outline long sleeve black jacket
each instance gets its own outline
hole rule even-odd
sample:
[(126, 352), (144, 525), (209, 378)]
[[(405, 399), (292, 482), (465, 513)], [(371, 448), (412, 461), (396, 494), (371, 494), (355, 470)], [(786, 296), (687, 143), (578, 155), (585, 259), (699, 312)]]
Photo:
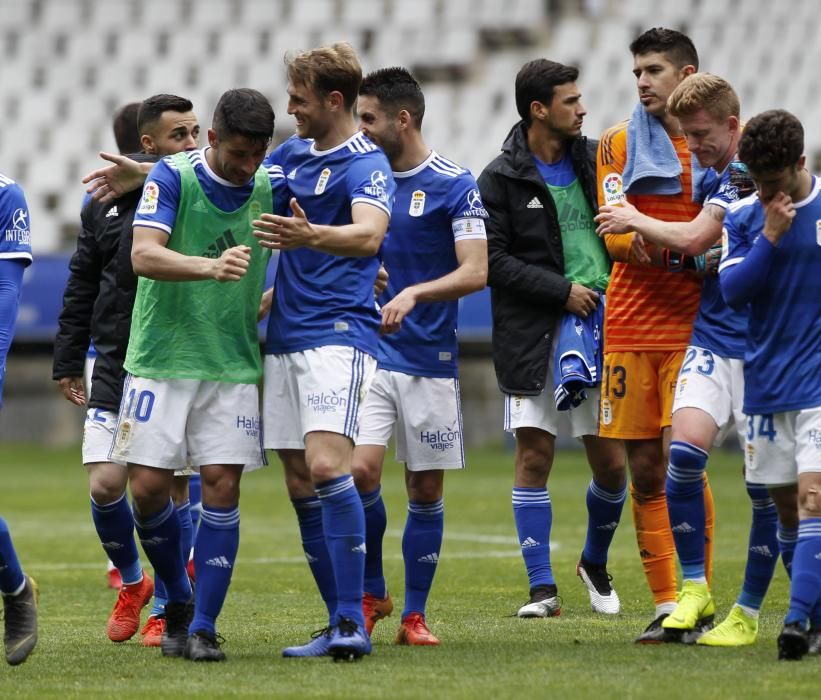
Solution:
[[(510, 132), (502, 148), (502, 153), (487, 166), (478, 179), (481, 195), (490, 216), (487, 222), (489, 266), (488, 284), (491, 288), (493, 328), (492, 335), (493, 357), (499, 387), (505, 393), (519, 395), (538, 395), (544, 389), (554, 329), (570, 293), (571, 283), (564, 275), (564, 259), (560, 227), (555, 204), (537, 169), (527, 143), (527, 128), (520, 121)], [(592, 210), (596, 213), (595, 162), (597, 142), (581, 137), (571, 142), (571, 155), (575, 172)]]

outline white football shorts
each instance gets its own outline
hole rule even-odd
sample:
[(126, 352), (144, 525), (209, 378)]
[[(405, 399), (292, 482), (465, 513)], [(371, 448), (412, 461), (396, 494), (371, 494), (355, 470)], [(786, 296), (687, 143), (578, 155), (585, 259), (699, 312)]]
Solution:
[(394, 429), (396, 436), (396, 460), (405, 463), (409, 471), (418, 471), (465, 468), (459, 379), (420, 377), (378, 368), (363, 406), (358, 435), (355, 440), (356, 445), (372, 445), (387, 446)]
[(795, 484), (800, 473), (821, 472), (821, 407), (814, 408), (767, 415), (752, 415), (747, 418), (747, 442), (745, 450), (745, 476), (748, 481), (774, 486)]
[(305, 449), (304, 438), (308, 432), (323, 431), (345, 435), (353, 440), (357, 433), (362, 405), (372, 380), (376, 366), (375, 357), (349, 346), (330, 345), (292, 353), (266, 355), (264, 359), (265, 376), (263, 398), (264, 445), (266, 449)]
[(183, 379), (149, 379), (128, 374), (124, 382), (123, 397), (110, 456), (112, 460), (168, 469), (179, 469), (180, 465), (243, 464), (247, 472), (267, 464), (262, 448), (258, 385)]
[(697, 408), (711, 416), (720, 430), (713, 444), (717, 446), (722, 444), (733, 428), (735, 428), (741, 448), (745, 447), (746, 417), (743, 411), (744, 386), (743, 367), (743, 360), (722, 357), (708, 350), (695, 346), (689, 346), (685, 354), (685, 358), (678, 376), (672, 409), (673, 413), (682, 408)]

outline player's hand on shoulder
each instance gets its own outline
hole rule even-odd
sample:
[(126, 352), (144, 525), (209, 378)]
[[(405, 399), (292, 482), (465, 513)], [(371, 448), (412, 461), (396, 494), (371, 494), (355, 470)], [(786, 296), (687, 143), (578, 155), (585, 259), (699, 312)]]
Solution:
[(240, 245), (229, 248), (223, 252), (221, 256), (213, 261), (212, 278), (221, 282), (238, 281), (245, 275), (249, 267), (251, 250), (249, 246)]
[(779, 192), (772, 200), (765, 205), (765, 221), (763, 229), (763, 234), (773, 245), (777, 245), (790, 226), (796, 215), (795, 207), (791, 198), (783, 192)]
[(138, 189), (145, 181), (146, 173), (139, 162), (122, 155), (101, 152), (100, 156), (105, 160), (110, 161), (113, 165), (106, 166), (93, 171), (85, 176), (81, 182), (88, 185), (87, 192), (91, 194), (94, 199), (101, 202), (108, 202), (128, 192)]
[(625, 200), (622, 204), (617, 206), (607, 205), (600, 208), (599, 213), (593, 218), (597, 225), (596, 233), (600, 236), (607, 234), (623, 234), (631, 232), (634, 228), (634, 215), (639, 212), (634, 206)]
[(585, 318), (594, 311), (598, 303), (599, 295), (598, 293), (582, 285), (575, 283), (571, 283), (571, 288), (570, 293), (564, 307), (566, 311), (574, 314), (582, 318)]
[(86, 400), (83, 377), (63, 377), (57, 381), (60, 389), (66, 399), (75, 405), (82, 406), (86, 405)]

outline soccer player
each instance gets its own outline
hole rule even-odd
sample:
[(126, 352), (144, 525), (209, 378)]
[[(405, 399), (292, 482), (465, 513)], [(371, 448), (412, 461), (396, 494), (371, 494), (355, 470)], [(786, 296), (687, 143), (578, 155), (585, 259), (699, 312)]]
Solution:
[[(23, 190), (15, 181), (0, 173), (0, 409), (2, 405), (2, 394), (8, 351), (10, 347), (16, 322), (24, 270), (32, 262), (29, 211)], [(16, 553), (6, 521), (0, 515), (0, 593), (3, 599), (4, 621), (4, 643), (6, 660), (11, 666), (23, 663), (33, 651), (38, 639), (37, 621), (38, 585), (32, 577), (24, 573)]]
[(396, 642), (411, 645), (439, 645), (424, 620), (426, 603), (438, 563), (444, 528), (443, 470), (464, 468), (457, 358), (457, 299), (485, 287), (487, 276), (486, 212), (472, 174), (429, 148), (420, 132), (426, 104), (420, 86), (407, 70), (398, 67), (378, 70), (365, 77), (359, 90), (358, 108), (363, 133), (386, 152), (397, 188), (389, 230), (380, 254), (388, 275), (387, 289), (378, 296), (382, 321), (376, 374), (364, 404), (351, 467), (365, 512), (366, 542), (364, 598), (365, 625), (370, 635), (375, 622), (391, 612), (393, 605), (388, 593), (382, 567), (382, 541), (388, 520), (380, 490), (384, 458), (390, 435), (396, 430), (397, 459), (405, 464), (408, 512), (402, 544), (405, 571), (405, 603)]
[(359, 132), (353, 110), (362, 78), (360, 63), (349, 44), (339, 43), (288, 56), (288, 112), (296, 118), (296, 134), (273, 151), (267, 162), (281, 166), (291, 193), (291, 217), (267, 216), (255, 223), (261, 244), (280, 251), (265, 347), (264, 424), (265, 448), (276, 449), (284, 467), (287, 488), (297, 514), (304, 550), (329, 614), (329, 627), (305, 646), (285, 648), (284, 657), (331, 655), (336, 658), (359, 658), (372, 650), (362, 611), (365, 534), (364, 511), (351, 475), (351, 460), (361, 407), (375, 371), (379, 323), (373, 295), (379, 262), (377, 255), (388, 225), (394, 186), (388, 161), (377, 147)]
[[(598, 414), (600, 386), (595, 367), (602, 330), (601, 319), (612, 264), (592, 222), (596, 207), (594, 156), (596, 146), (580, 134), (585, 113), (577, 83), (578, 69), (540, 58), (524, 65), (517, 74), (515, 86), (516, 103), (521, 121), (513, 127), (498, 156), (481, 174), (478, 181), (488, 212), (489, 284), (492, 290), (493, 354), (498, 385), (505, 395), (505, 429), (513, 432), (516, 438), (515, 471), (512, 498), (514, 518), (530, 585), (530, 600), (518, 610), (518, 617), (548, 617), (560, 614), (560, 601), (550, 559), (551, 503), (546, 484), (554, 461), (556, 435), (564, 434), (582, 438), (593, 475), (587, 490), (588, 534), (577, 569), (595, 611), (606, 614), (619, 613), (620, 602), (607, 571), (608, 550), (620, 518), (626, 495), (624, 452), (618, 441), (599, 438)], [(558, 410), (555, 394), (564, 381), (555, 377), (562, 319), (570, 320), (573, 337), (578, 330), (590, 343), (591, 382), (585, 400), (570, 410)]]
[[(631, 490), (636, 533), (644, 571), (656, 605), (654, 619), (635, 641), (656, 644), (665, 640), (663, 621), (676, 605), (675, 547), (665, 499), (666, 453), (669, 445), (673, 394), (699, 303), (702, 280), (690, 271), (674, 271), (649, 264), (667, 261), (666, 266), (681, 269), (681, 259), (649, 244), (646, 251), (638, 234), (626, 236), (606, 235), (605, 240), (614, 262), (605, 314), (604, 385), (601, 401), (601, 435), (624, 440), (631, 473)], [(617, 204), (627, 197), (641, 212), (664, 221), (690, 222), (702, 208), (694, 199), (692, 158), (677, 118), (667, 111), (667, 99), (679, 83), (698, 68), (698, 56), (690, 39), (679, 32), (656, 27), (645, 32), (630, 44), (640, 101), (629, 120), (607, 130), (598, 145), (597, 172), (599, 205)], [(713, 516), (711, 491), (705, 486), (706, 539), (711, 543)], [(708, 617), (700, 625), (712, 622)]]
[[(110, 458), (127, 462), (134, 505), (134, 522), (144, 550), (167, 589), (166, 628), (161, 641), (162, 654), (200, 661), (223, 661), (225, 657), (216, 636), (216, 622), (229, 586), (239, 542), (239, 483), (244, 467), (251, 469), (265, 463), (261, 449), (257, 383), (262, 373), (256, 324), (268, 256), (253, 239), (251, 221), (273, 208), (283, 181), (280, 170), (260, 168), (272, 136), (275, 116), (266, 98), (255, 90), (229, 90), (219, 99), (208, 135), (209, 147), (168, 157), (155, 164), (143, 188), (141, 201), (134, 219), (133, 268), (139, 279), (125, 364), (127, 375)], [(190, 600), (192, 593), (181, 548), (180, 528), (170, 496), (174, 468), (187, 460), (201, 473), (203, 509), (194, 549), (197, 580), (195, 603)]]
[[(696, 72), (677, 86), (668, 100), (667, 111), (679, 121), (690, 151), (708, 171), (702, 183), (703, 208), (692, 222), (665, 222), (645, 215), (628, 202), (602, 207), (597, 218), (599, 234), (638, 232), (645, 240), (675, 252), (692, 256), (708, 256), (699, 309), (678, 381), (673, 407), (672, 432), (666, 487), (669, 517), (683, 572), (683, 587), (677, 607), (661, 624), (672, 636), (693, 629), (698, 618), (714, 608), (705, 573), (703, 478), (708, 454), (714, 444), (721, 444), (734, 425), (743, 449), (747, 422), (743, 412), (743, 360), (748, 319), (746, 308), (740, 311), (729, 308), (723, 300), (716, 274), (720, 247), (722, 224), (728, 206), (755, 189), (744, 165), (735, 157), (741, 133), (739, 100), (731, 85), (720, 77)], [(782, 524), (778, 535), (776, 509), (765, 484), (745, 483), (753, 508), (744, 583), (737, 602), (724, 622), (697, 639), (700, 645), (737, 646), (755, 643), (759, 611), (775, 568), (780, 539), (786, 543), (797, 533), (797, 522)], [(795, 502), (794, 487), (773, 490), (777, 497)], [(782, 556), (787, 566), (792, 554), (782, 545)]]
[(733, 205), (725, 219), (725, 251), (720, 266), (721, 291), (728, 304), (737, 309), (749, 303), (750, 311), (744, 366), (745, 388), (744, 411), (748, 418), (746, 465), (748, 477), (772, 487), (798, 483), (799, 532), (792, 565), (790, 606), (778, 639), (778, 659), (799, 660), (809, 651), (811, 642), (816, 653), (821, 645), (821, 469), (821, 255), (821, 184), (805, 167), (803, 126), (795, 116), (783, 110), (770, 110), (749, 120), (739, 143), (739, 159), (747, 165), (758, 193)]
[[(82, 211), (82, 230), (72, 261), (55, 346), (54, 375), (68, 401), (87, 408), (83, 444), (83, 461), (89, 475), (92, 516), (104, 550), (113, 558), (124, 582), (106, 630), (111, 641), (120, 642), (131, 638), (139, 628), (140, 610), (155, 593), (154, 607), (142, 632), (142, 643), (147, 646), (159, 646), (164, 624), (165, 587), (160, 577), (156, 582), (156, 591), (150, 577), (144, 575), (134, 540), (132, 512), (126, 497), (127, 471), (124, 463), (112, 463), (108, 457), (122, 395), (123, 371), (137, 281), (131, 266), (132, 222), (141, 194), (130, 192), (107, 204), (89, 202)], [(161, 157), (197, 147), (200, 128), (191, 101), (174, 95), (158, 94), (143, 101), (134, 130), (140, 137), (140, 149), (146, 154), (140, 160), (153, 162)], [(194, 537), (184, 475), (175, 479), (174, 500), (186, 554)], [(91, 338), (97, 351), (86, 401), (83, 378), (83, 353)]]

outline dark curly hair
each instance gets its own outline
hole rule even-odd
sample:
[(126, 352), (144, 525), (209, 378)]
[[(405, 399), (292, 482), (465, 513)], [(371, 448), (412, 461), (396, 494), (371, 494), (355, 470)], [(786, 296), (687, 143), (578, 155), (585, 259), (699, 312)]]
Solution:
[(738, 148), (739, 159), (753, 172), (766, 172), (779, 170), (796, 165), (804, 150), (804, 128), (796, 116), (784, 110), (769, 110), (757, 115), (748, 121), (743, 131)]

